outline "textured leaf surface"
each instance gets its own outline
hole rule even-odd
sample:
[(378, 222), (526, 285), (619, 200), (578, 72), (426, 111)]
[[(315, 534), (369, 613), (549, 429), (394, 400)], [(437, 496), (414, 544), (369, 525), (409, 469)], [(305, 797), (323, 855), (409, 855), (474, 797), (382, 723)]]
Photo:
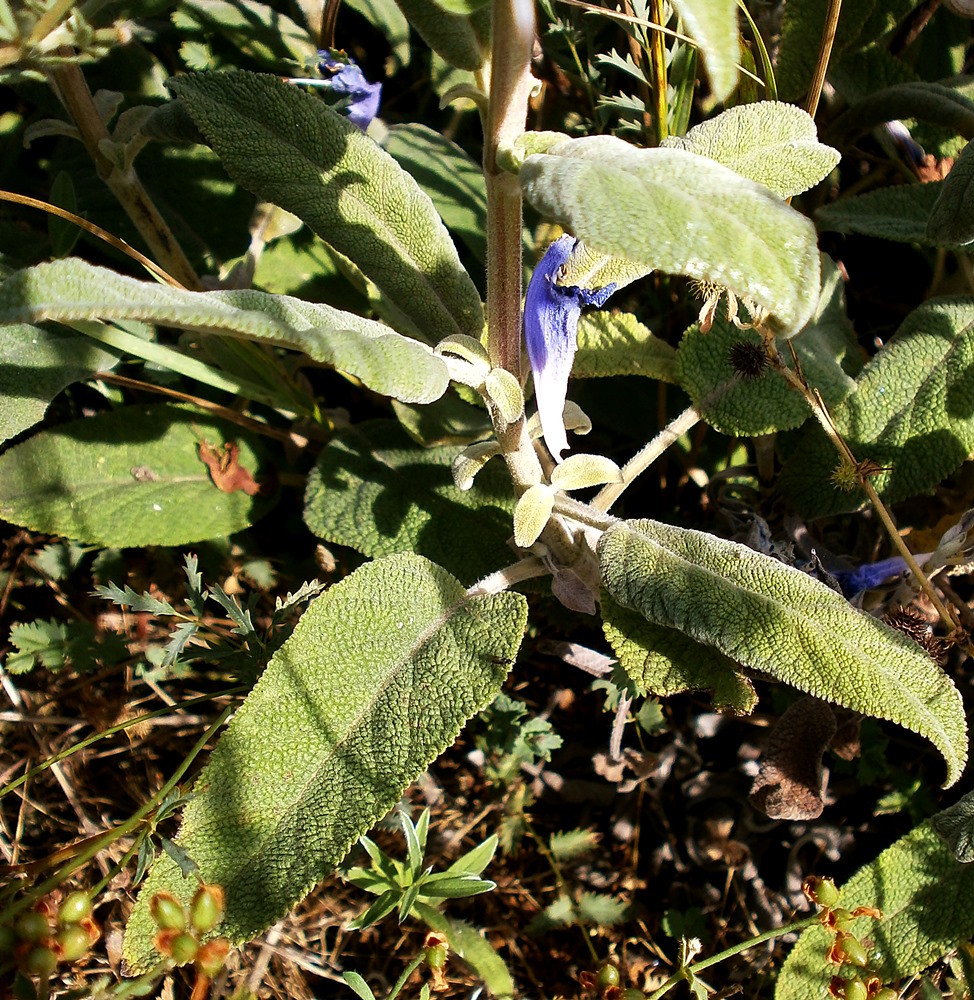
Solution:
[(313, 231), (355, 264), (432, 342), (452, 333), (479, 335), (484, 323), (480, 298), (430, 200), (396, 161), (353, 125), (318, 99), (272, 77), (236, 71), (205, 75), (180, 76), (171, 82), (174, 90), (237, 183), (303, 219)]
[(781, 198), (793, 197), (818, 183), (839, 163), (839, 151), (818, 141), (814, 120), (803, 110), (793, 105), (771, 101), (739, 105), (693, 128), (683, 137), (670, 137), (663, 142), (664, 147), (679, 148), (713, 159), (741, 175), (765, 185)]
[[(786, 100), (798, 100), (805, 94), (811, 81), (825, 23), (827, 0), (791, 0), (785, 5), (782, 29), (781, 49), (776, 69), (776, 78), (779, 94)], [(900, 20), (916, 6), (916, 0), (846, 0), (843, 6), (832, 51), (834, 60), (845, 52), (858, 50), (876, 42), (895, 27)]]
[(441, 396), (449, 383), (446, 365), (425, 345), (400, 335), (377, 322), (321, 304), (249, 290), (199, 293), (136, 280), (73, 258), (41, 265), (12, 274), (0, 287), (0, 324), (25, 321), (97, 319), (136, 319), (187, 329), (266, 341), (305, 352), (309, 357), (355, 375), (375, 391), (409, 402), (429, 402)]
[(582, 314), (578, 328), (578, 347), (571, 375), (579, 378), (634, 374), (669, 382), (676, 381), (675, 363), (676, 353), (673, 347), (656, 336), (631, 313), (613, 313), (607, 310), (593, 310)]
[[(519, 646), (527, 617), (524, 597), (510, 593), (468, 598), (461, 584), (443, 569), (422, 558), (405, 554), (365, 565), (310, 604), (291, 637), (275, 655), (219, 743), (185, 812), (177, 843), (197, 862), (204, 880), (221, 884), (226, 891), (226, 917), (218, 931), (235, 943), (246, 940), (273, 924), (340, 862), (353, 842), (397, 801), (405, 786), (456, 738), (464, 722), (496, 696)], [(153, 868), (128, 923), (124, 954), (133, 971), (147, 969), (154, 961), (149, 899), (162, 888), (188, 900), (197, 885), (164, 856)]]
[(486, 260), (486, 188), (482, 168), (461, 148), (425, 126), (417, 124), (392, 126), (385, 141), (385, 148), (412, 176), (431, 199), (438, 213), (452, 233), (459, 237), (482, 263)]
[(52, 330), (27, 324), (15, 324), (0, 329), (0, 442), (9, 439), (42, 419), (51, 400), (65, 387), (98, 371), (109, 371), (117, 364), (117, 355), (99, 347), (89, 339), (65, 330)]
[(736, 663), (718, 651), (693, 640), (686, 633), (650, 622), (637, 612), (621, 606), (604, 592), (601, 602), (604, 632), (619, 662), (630, 678), (645, 691), (663, 697), (688, 691), (711, 691), (715, 708), (729, 710), (739, 714), (748, 714), (756, 706), (757, 696), (749, 679), (741, 673)]
[[(760, 349), (761, 337), (754, 331), (742, 331), (721, 317), (705, 335), (695, 325), (685, 334), (677, 350), (678, 380), (706, 421), (723, 433), (736, 436), (758, 435), (799, 427), (812, 413), (803, 397), (791, 388), (780, 373), (769, 369), (756, 378), (744, 378), (733, 368), (731, 351), (744, 341)], [(808, 326), (791, 341), (808, 383), (819, 391), (828, 407), (836, 406), (855, 389), (855, 383), (843, 366), (855, 363), (858, 358), (858, 344), (845, 313), (841, 279), (835, 266), (826, 257), (823, 269), (823, 288), (816, 313)], [(783, 355), (789, 367), (795, 367), (789, 351)]]
[(845, 112), (833, 125), (834, 133), (845, 138), (889, 120), (915, 118), (956, 132), (969, 139), (974, 137), (974, 100), (961, 89), (935, 82), (918, 81), (897, 84), (869, 95)]
[[(894, 982), (920, 972), (974, 933), (974, 865), (959, 864), (926, 821), (853, 876), (841, 889), (841, 905), (850, 910), (860, 905), (879, 907), (884, 915), (881, 921), (861, 917), (854, 922), (850, 933), (875, 940), (876, 952), (883, 953), (875, 968), (883, 982)], [(779, 975), (774, 1000), (821, 1000), (835, 971), (824, 959), (832, 939), (821, 926), (805, 930), (790, 953)]]
[(85, 543), (117, 547), (184, 544), (210, 538), (225, 537), (250, 525), (267, 511), (274, 496), (249, 496), (241, 491), (226, 494), (217, 488), (197, 451), (201, 439), (217, 447), (234, 440), (239, 446), (238, 464), (261, 480), (261, 468), (251, 437), (234, 425), (193, 409), (162, 405), (124, 408), (43, 431), (0, 456), (0, 517), (33, 530), (61, 535)]
[(471, 490), (459, 491), (454, 484), (450, 466), (459, 449), (454, 445), (431, 448), (418, 447), (394, 423), (366, 422), (334, 438), (323, 451), (309, 476), (305, 499), (305, 520), (312, 532), (328, 541), (348, 545), (373, 558), (398, 552), (417, 552), (437, 561), (469, 584), (511, 561), (513, 554), (506, 544), (512, 530), (513, 497), (510, 480), (501, 461), (489, 463), (478, 475)]
[(956, 860), (964, 864), (970, 864), (974, 859), (974, 792), (969, 792), (953, 805), (935, 815), (931, 820), (934, 829), (946, 842)]
[(911, 640), (880, 622), (851, 608), (842, 596), (798, 570), (741, 545), (704, 533), (641, 520), (619, 523), (604, 533), (598, 548), (603, 585), (613, 599), (657, 624), (677, 629), (750, 668), (760, 670), (809, 694), (860, 712), (899, 723), (931, 740), (946, 760), (948, 785), (958, 779), (967, 756), (966, 719), (959, 694), (948, 676)]
[(943, 181), (922, 184), (902, 185), (884, 188), (861, 195), (845, 198), (819, 209), (814, 215), (820, 230), (863, 235), (923, 245), (940, 245), (926, 232), (930, 215), (943, 189)]
[(974, 153), (970, 142), (953, 165), (947, 177), (943, 182), (940, 194), (931, 211), (926, 230), (928, 238), (936, 245), (967, 244), (974, 241)]
[[(974, 299), (947, 298), (929, 301), (913, 312), (885, 347), (869, 363), (858, 378), (855, 390), (832, 413), (833, 420), (858, 460), (871, 459), (882, 469), (872, 481), (885, 500), (894, 502), (930, 489), (961, 465), (974, 448)], [(778, 485), (804, 516), (818, 517), (855, 509), (866, 499), (860, 491), (842, 492), (829, 481), (838, 460), (834, 449), (818, 427), (810, 427), (783, 468)]]
[(489, 48), (483, 41), (489, 37), (489, 28), (485, 32), (484, 25), (489, 26), (489, 13), (482, 9), (466, 14), (443, 9), (435, 0), (396, 0), (399, 7), (410, 23), (430, 48), (449, 64), (463, 70), (476, 71), (483, 65)]
[(761, 185), (740, 176), (721, 164), (681, 149), (639, 149), (611, 135), (567, 140), (545, 153), (528, 156), (520, 170), (524, 194), (533, 205), (597, 251), (667, 272), (713, 281), (750, 298), (773, 313), (788, 333), (797, 333), (814, 311), (819, 285), (819, 258), (812, 224)]
[(698, 44), (703, 52), (714, 100), (719, 102), (723, 101), (730, 95), (737, 83), (739, 48), (737, 18), (737, 6), (734, 0), (674, 0), (673, 5), (687, 32)]

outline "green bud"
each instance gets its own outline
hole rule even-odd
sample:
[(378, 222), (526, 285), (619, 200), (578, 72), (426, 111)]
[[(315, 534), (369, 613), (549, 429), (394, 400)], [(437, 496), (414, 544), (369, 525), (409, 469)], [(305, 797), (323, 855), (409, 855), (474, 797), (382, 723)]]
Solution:
[(596, 987), (600, 993), (612, 987), (618, 987), (621, 980), (619, 968), (610, 962), (605, 962), (599, 967), (596, 977)]
[(853, 915), (848, 909), (838, 907), (831, 909), (832, 925), (835, 930), (841, 932), (847, 931), (851, 926), (854, 919)]
[(214, 928), (222, 921), (224, 913), (224, 894), (221, 886), (204, 884), (197, 890), (190, 907), (190, 924), (197, 932), (204, 933), (208, 932)]
[(844, 992), (845, 1000), (867, 1000), (868, 995), (868, 991), (864, 982), (858, 976), (847, 981), (845, 985)]
[(838, 903), (840, 895), (832, 879), (818, 876), (810, 876), (804, 880), (802, 887), (808, 899), (820, 906), (827, 908), (832, 908)]
[(186, 926), (186, 915), (182, 904), (171, 893), (160, 891), (153, 896), (150, 902), (150, 912), (154, 921), (159, 928), (166, 930), (184, 930)]
[(36, 946), (27, 953), (21, 965), (22, 971), (30, 975), (46, 978), (50, 977), (55, 970), (57, 963), (57, 957), (50, 947), (42, 946)]
[(15, 922), (14, 928), (17, 935), (21, 941), (38, 942), (50, 936), (51, 930), (50, 923), (45, 915), (35, 910), (31, 910), (20, 915)]
[(446, 966), (447, 952), (446, 944), (440, 943), (427, 948), (425, 952), (426, 961), (428, 966), (431, 970), (441, 970)]
[(842, 933), (838, 937), (836, 943), (836, 948), (844, 957), (846, 961), (861, 968), (866, 966), (868, 962), (868, 956), (865, 949), (859, 940), (850, 934)]
[(91, 942), (88, 932), (83, 928), (75, 924), (59, 930), (54, 939), (54, 949), (60, 961), (69, 962), (75, 962), (89, 952)]
[(88, 892), (78, 890), (70, 893), (62, 902), (58, 909), (57, 916), (57, 923), (61, 927), (79, 923), (92, 914), (92, 902)]
[(184, 965), (195, 960), (199, 951), (199, 944), (195, 937), (186, 931), (175, 936), (170, 943), (169, 950), (170, 955), (176, 965)]

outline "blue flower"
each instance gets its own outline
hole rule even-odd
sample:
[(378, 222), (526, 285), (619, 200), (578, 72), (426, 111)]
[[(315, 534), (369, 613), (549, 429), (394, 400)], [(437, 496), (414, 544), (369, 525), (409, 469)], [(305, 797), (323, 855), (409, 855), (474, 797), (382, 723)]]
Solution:
[(582, 308), (588, 306), (601, 307), (617, 287), (615, 282), (594, 290), (556, 284), (559, 273), (567, 262), (578, 241), (567, 234), (551, 244), (532, 275), (525, 297), (524, 326), (527, 351), (533, 375), (536, 400), (546, 446), (554, 458), (560, 462), (562, 453), (569, 448), (563, 418), (568, 382), (577, 348), (577, 327)]
[(868, 590), (879, 586), (892, 577), (902, 574), (908, 569), (906, 562), (902, 557), (893, 557), (888, 559), (873, 563), (863, 564), (857, 570), (832, 572), (832, 576), (839, 584), (846, 598), (851, 599)]
[(358, 65), (347, 56), (348, 62), (343, 62), (333, 57), (329, 51), (319, 51), (320, 60), (318, 67), (321, 72), (326, 70), (334, 72), (334, 76), (323, 82), (327, 87), (337, 93), (348, 95), (351, 99), (347, 109), (347, 118), (364, 132), (377, 113), (381, 96), (382, 83), (371, 83), (367, 81)]

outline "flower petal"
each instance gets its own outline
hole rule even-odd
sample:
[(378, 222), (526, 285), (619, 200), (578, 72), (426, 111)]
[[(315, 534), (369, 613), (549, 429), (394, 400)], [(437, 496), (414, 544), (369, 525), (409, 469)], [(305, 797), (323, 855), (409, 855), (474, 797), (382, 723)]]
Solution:
[(351, 100), (346, 110), (348, 119), (364, 132), (377, 113), (381, 96), (382, 84), (367, 81), (360, 67), (352, 60), (343, 62), (335, 58), (325, 49), (319, 52), (320, 58), (319, 69), (332, 71), (335, 75), (324, 82), (334, 92), (350, 95)]
[(563, 414), (568, 381), (577, 347), (577, 327), (582, 307), (593, 305), (601, 307), (616, 288), (615, 283), (591, 290), (575, 286), (562, 286), (557, 283), (558, 273), (567, 262), (578, 240), (566, 234), (551, 244), (532, 275), (525, 297), (524, 324), (526, 345), (534, 380), (538, 410), (546, 446), (556, 461), (560, 461), (562, 453), (569, 448), (563, 420)]

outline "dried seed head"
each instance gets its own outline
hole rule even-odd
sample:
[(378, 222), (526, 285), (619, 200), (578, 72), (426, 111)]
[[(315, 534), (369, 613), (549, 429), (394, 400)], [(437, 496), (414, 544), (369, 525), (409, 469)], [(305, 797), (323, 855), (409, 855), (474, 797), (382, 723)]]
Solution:
[(947, 645), (942, 639), (934, 635), (923, 616), (915, 610), (909, 609), (901, 609), (883, 616), (883, 621), (891, 627), (901, 632), (916, 643), (936, 662), (941, 666), (946, 662), (947, 654)]
[(767, 356), (760, 346), (749, 341), (743, 340), (735, 343), (729, 348), (728, 359), (730, 364), (734, 371), (747, 381), (755, 380), (763, 375), (770, 363)]

